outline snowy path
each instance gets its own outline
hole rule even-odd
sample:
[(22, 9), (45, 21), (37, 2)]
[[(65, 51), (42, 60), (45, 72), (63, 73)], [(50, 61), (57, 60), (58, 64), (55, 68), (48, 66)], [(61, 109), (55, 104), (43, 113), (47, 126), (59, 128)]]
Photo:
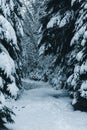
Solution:
[[(10, 128), (10, 130), (87, 130), (87, 113), (78, 111), (73, 111), (73, 109), (71, 105), (70, 106), (71, 101), (66, 92), (64, 92), (61, 90), (56, 91), (49, 87), (50, 86), (42, 82), (42, 87), (36, 87), (35, 89), (28, 90), (24, 91), (23, 95), (22, 96), (18, 101), (14, 102), (15, 101), (10, 102), (10, 105), (16, 114), (16, 117), (14, 118), (15, 122), (15, 124), (9, 126)], [(41, 86), (41, 83), (38, 82), (37, 85), (40, 86)], [(35, 82), (34, 83), (35, 85)]]

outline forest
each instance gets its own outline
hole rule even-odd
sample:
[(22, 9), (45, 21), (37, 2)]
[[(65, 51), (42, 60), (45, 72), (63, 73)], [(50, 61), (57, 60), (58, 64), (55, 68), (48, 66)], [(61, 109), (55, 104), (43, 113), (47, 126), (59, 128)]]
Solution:
[(0, 0), (0, 130), (87, 130), (87, 0)]

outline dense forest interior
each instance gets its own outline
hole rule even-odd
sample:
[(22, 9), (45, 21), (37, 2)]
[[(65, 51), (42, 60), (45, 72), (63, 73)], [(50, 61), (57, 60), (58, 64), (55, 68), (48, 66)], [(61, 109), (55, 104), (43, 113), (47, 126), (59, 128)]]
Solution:
[[(87, 57), (87, 0), (0, 0), (0, 130), (19, 130), (54, 130), (72, 130), (81, 130), (87, 130), (87, 125), (86, 123), (87, 119)], [(19, 127), (20, 121), (23, 122), (22, 117), (26, 120), (26, 125)], [(64, 113), (64, 124), (66, 127), (65, 129), (62, 124), (63, 117), (60, 113)], [(10, 123), (14, 123), (14, 128), (9, 128)], [(68, 114), (70, 117), (69, 127), (66, 122), (69, 120)], [(76, 122), (82, 121), (82, 124), (74, 123)], [(53, 127), (49, 122), (54, 122)], [(23, 114), (20, 108), (24, 108)], [(74, 118), (76, 119), (71, 125), (71, 123)], [(51, 112), (57, 111), (55, 114), (51, 113)], [(59, 114), (61, 118), (58, 118), (57, 114)], [(27, 124), (28, 120), (32, 123)], [(43, 125), (38, 126), (39, 122)], [(76, 117), (74, 115), (77, 109)], [(47, 114), (52, 117), (46, 117)], [(43, 121), (48, 121), (48, 124), (47, 124)], [(41, 109), (47, 107), (49, 109)], [(84, 111), (84, 115), (82, 115), (82, 111)], [(35, 123), (36, 120), (36, 124), (33, 125), (32, 122)], [(41, 117), (43, 120), (39, 121)], [(42, 129), (44, 123), (45, 127)], [(26, 115), (27, 119), (23, 116)], [(40, 110), (40, 113), (36, 112)], [(18, 118), (17, 114), (20, 115)], [(39, 105), (41, 107), (38, 109)], [(79, 121), (79, 116), (81, 118)], [(30, 129), (28, 127), (30, 124)], [(42, 104), (42, 100), (44, 101)], [(49, 113), (50, 110), (51, 115)], [(84, 120), (81, 119), (84, 118)]]

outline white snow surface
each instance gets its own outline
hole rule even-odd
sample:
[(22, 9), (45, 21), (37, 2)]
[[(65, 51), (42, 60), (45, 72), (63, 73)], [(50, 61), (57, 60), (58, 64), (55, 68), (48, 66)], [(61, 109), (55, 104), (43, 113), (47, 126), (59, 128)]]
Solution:
[(78, 111), (74, 111), (72, 106), (71, 104), (71, 100), (65, 90), (55, 90), (52, 88), (46, 83), (40, 82), (36, 82), (38, 83), (31, 81), (32, 85), (36, 83), (37, 85), (37, 89), (35, 86), (35, 89), (25, 90), (22, 95), (18, 101), (8, 101), (6, 102), (7, 106), (9, 104), (10, 108), (16, 113), (16, 117), (14, 117), (15, 123), (16, 124), (8, 125), (8, 126), (10, 130), (87, 130), (87, 113)]

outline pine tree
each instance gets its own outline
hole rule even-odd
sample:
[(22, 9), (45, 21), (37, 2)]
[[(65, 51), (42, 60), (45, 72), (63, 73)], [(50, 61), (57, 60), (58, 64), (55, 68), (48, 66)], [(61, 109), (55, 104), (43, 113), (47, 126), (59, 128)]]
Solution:
[(20, 11), (21, 9), (22, 4), (20, 0), (8, 0), (10, 1), (5, 0), (1, 0), (0, 3), (0, 129), (4, 126), (4, 122), (5, 123), (3, 119), (5, 118), (6, 120), (6, 122), (13, 122), (12, 117), (11, 119), (11, 114), (13, 114), (13, 113), (10, 109), (5, 106), (4, 101), (4, 95), (6, 95), (10, 96), (15, 99), (16, 99), (19, 91), (20, 85), (20, 65), (21, 63), (19, 59), (20, 59), (20, 47), (21, 37), (23, 33), (22, 24), (22, 16)]

